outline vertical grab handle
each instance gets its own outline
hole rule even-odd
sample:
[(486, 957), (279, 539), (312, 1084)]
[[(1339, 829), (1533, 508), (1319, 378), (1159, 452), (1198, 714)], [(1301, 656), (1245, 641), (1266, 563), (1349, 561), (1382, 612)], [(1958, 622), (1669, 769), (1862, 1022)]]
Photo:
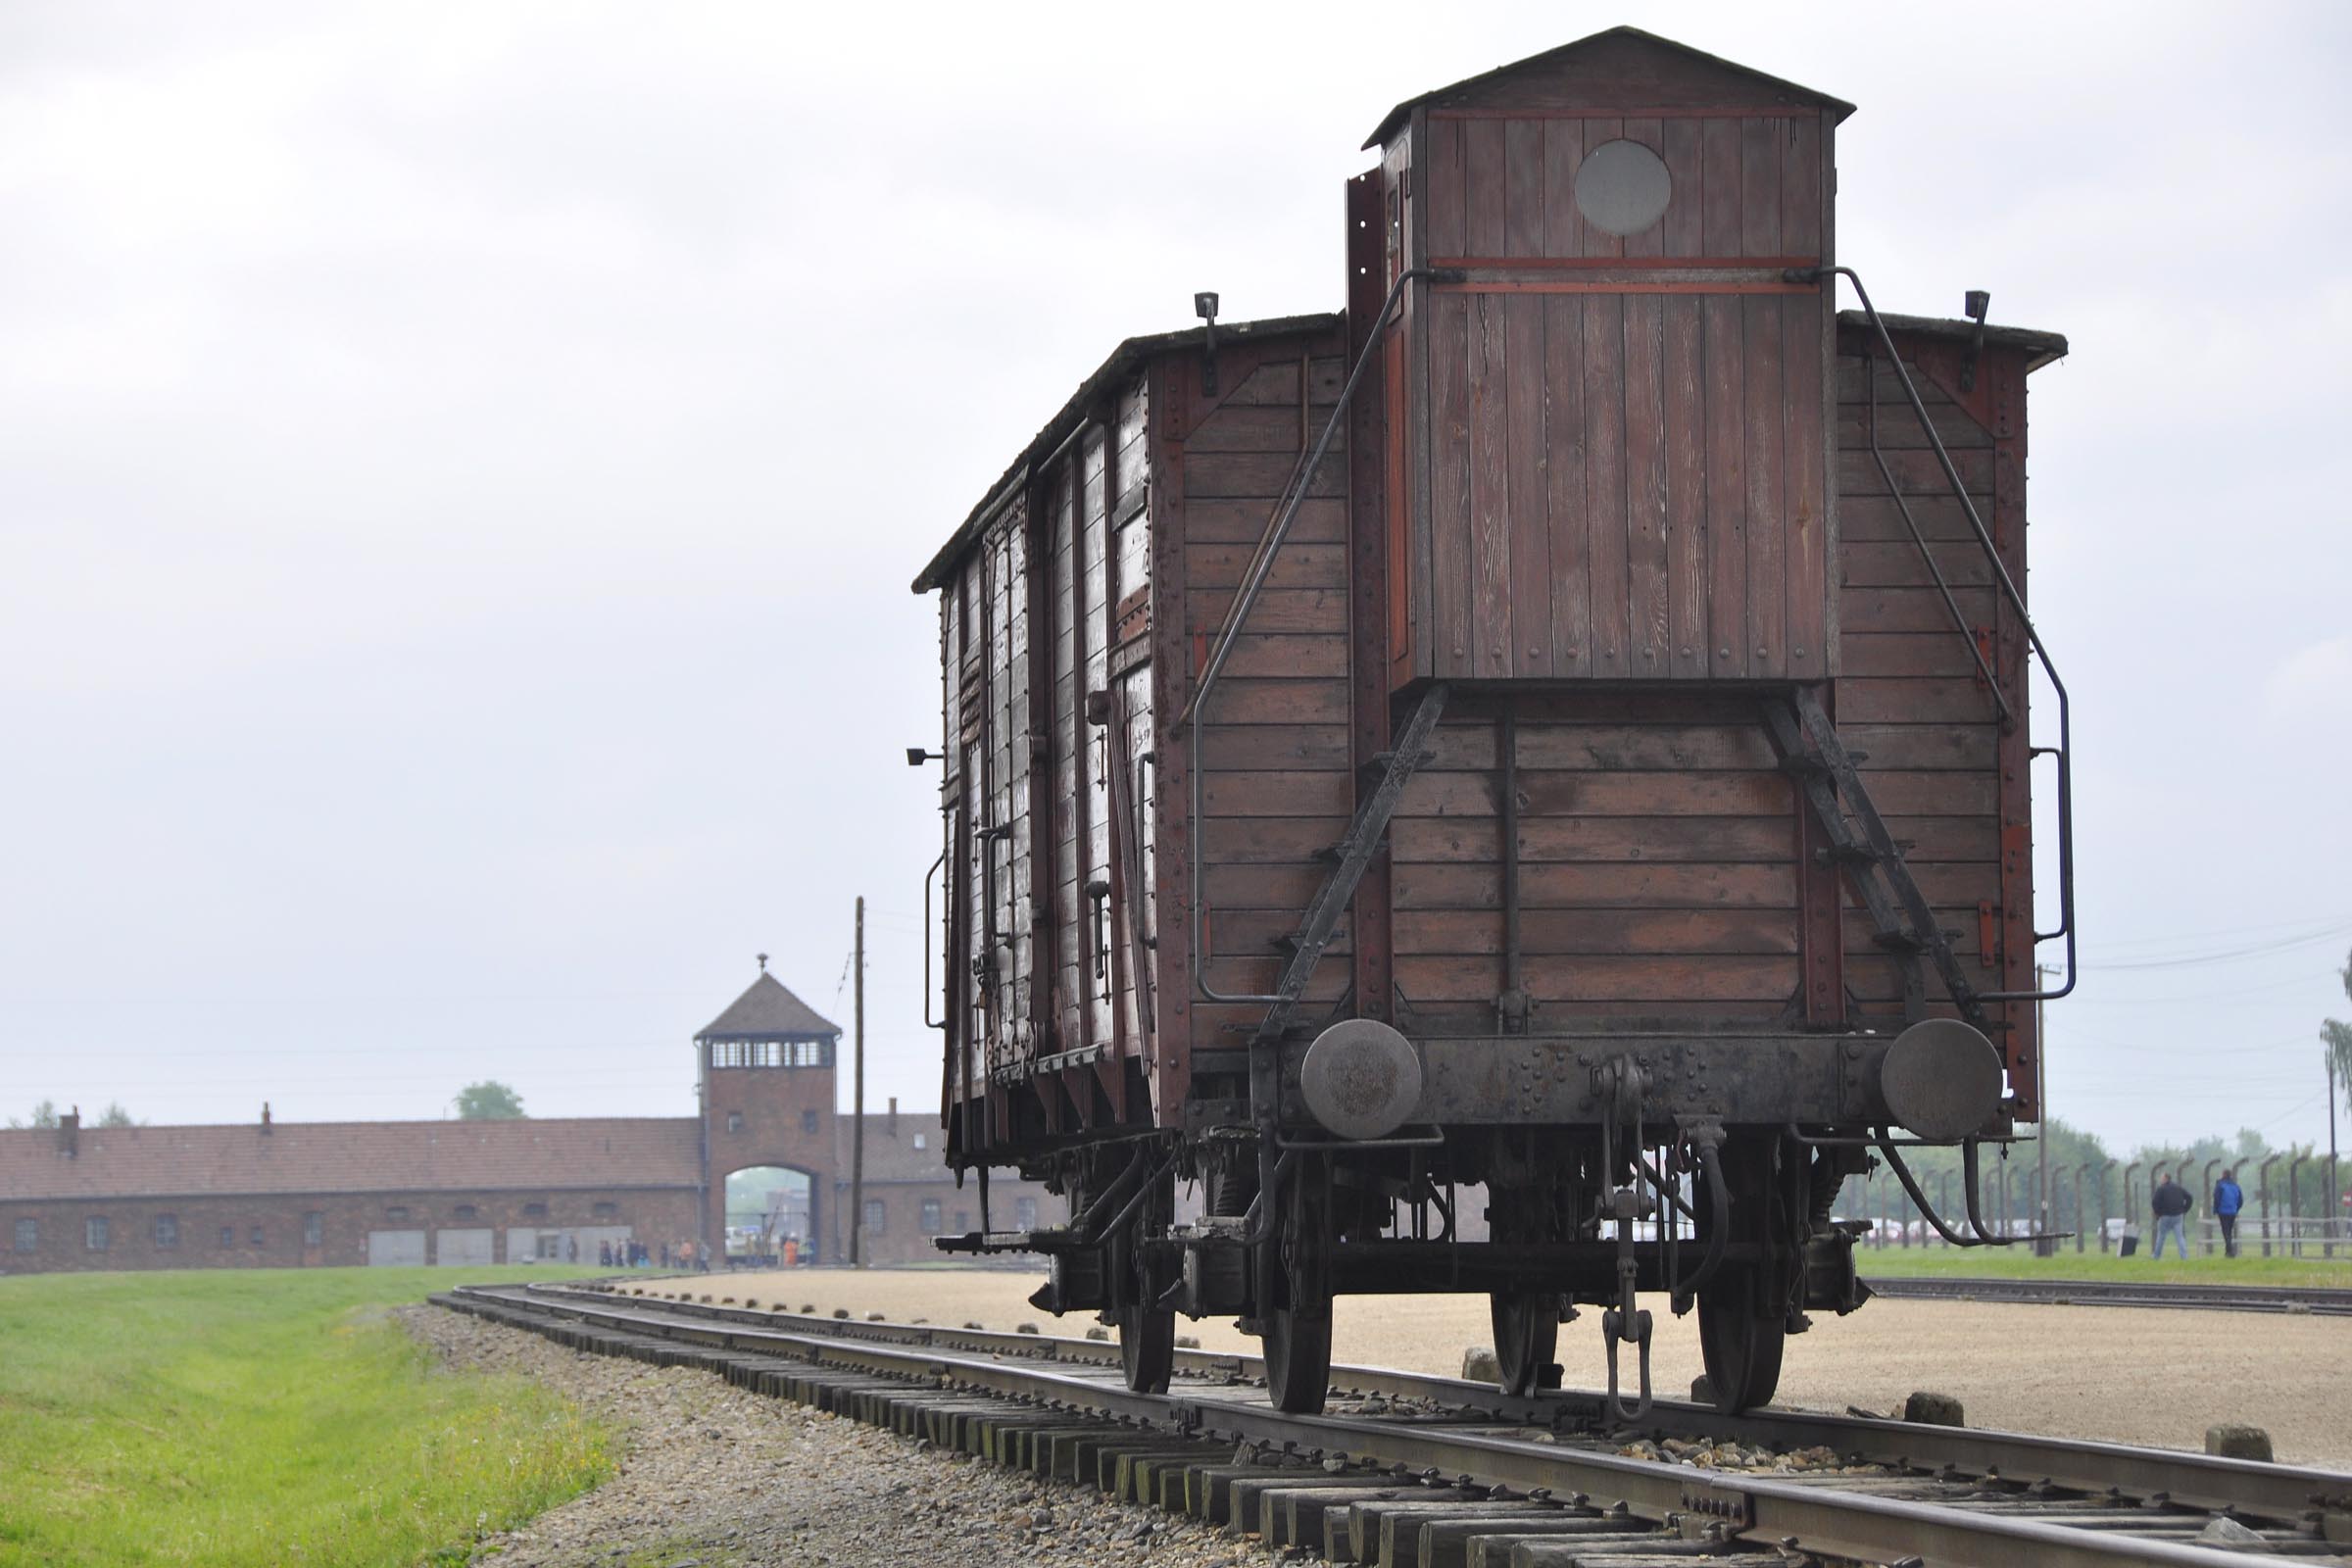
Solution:
[(924, 968), (923, 993), (924, 1020), (927, 1027), (942, 1030), (948, 1029), (946, 999), (944, 987), (941, 996), (943, 1017), (934, 1020), (931, 1015), (932, 983), (931, 972), (932, 889), (933, 881), (944, 868), (948, 853), (945, 847), (926, 873), (923, 884), (923, 919), (921, 939)]

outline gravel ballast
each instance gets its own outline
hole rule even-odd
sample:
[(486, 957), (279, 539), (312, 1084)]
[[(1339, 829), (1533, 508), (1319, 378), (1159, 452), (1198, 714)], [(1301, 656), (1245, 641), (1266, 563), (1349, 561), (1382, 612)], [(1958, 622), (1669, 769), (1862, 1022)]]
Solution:
[[(1785, 1405), (1838, 1412), (1855, 1404), (1883, 1413), (1899, 1409), (1913, 1391), (1933, 1390), (1962, 1400), (1971, 1426), (2201, 1451), (2207, 1427), (2226, 1421), (2266, 1428), (2282, 1462), (2352, 1470), (2352, 1430), (2342, 1391), (2352, 1386), (2352, 1317), (1886, 1298), (1844, 1318), (1817, 1312), (1813, 1331), (1790, 1339), (1777, 1399)], [(923, 1270), (803, 1269), (789, 1275), (724, 1275), (630, 1282), (633, 1289), (747, 1298), (946, 1323), (976, 1321), (1002, 1331), (1034, 1321), (1048, 1334), (1075, 1337), (1095, 1320), (1091, 1313), (1047, 1317), (1026, 1302), (1042, 1276), (938, 1268)], [(1489, 1304), (1482, 1296), (1344, 1297), (1335, 1307), (1335, 1360), (1458, 1376), (1465, 1348), (1493, 1344)], [(1654, 1380), (1659, 1390), (1680, 1393), (1703, 1370), (1693, 1315), (1674, 1318), (1662, 1298), (1643, 1301), (1656, 1311)], [(1559, 1334), (1568, 1384), (1593, 1390), (1605, 1382), (1596, 1311)], [(1212, 1351), (1257, 1349), (1227, 1318), (1179, 1325)]]
[(1266, 1559), (1254, 1548), (1196, 1523), (1108, 1502), (1093, 1488), (1010, 1473), (809, 1408), (738, 1390), (706, 1370), (666, 1368), (566, 1349), (533, 1334), (430, 1306), (405, 1308), (402, 1321), (451, 1368), (524, 1375), (561, 1394), (621, 1431), (626, 1453), (617, 1473), (599, 1489), (481, 1544), (475, 1561), (565, 1568), (742, 1568), (752, 1565), (838, 1564), (860, 1568), (942, 1562), (967, 1568), (997, 1565), (1165, 1564), (1167, 1568), (1215, 1568)]

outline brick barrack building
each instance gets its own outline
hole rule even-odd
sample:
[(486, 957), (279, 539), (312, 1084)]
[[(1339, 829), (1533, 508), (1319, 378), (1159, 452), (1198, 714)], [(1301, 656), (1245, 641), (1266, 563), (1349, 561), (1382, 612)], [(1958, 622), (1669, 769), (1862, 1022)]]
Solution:
[[(382, 1264), (499, 1265), (599, 1257), (599, 1243), (636, 1240), (652, 1248), (691, 1239), (717, 1250), (727, 1226), (781, 1213), (818, 1262), (846, 1260), (854, 1117), (835, 1113), (839, 1030), (767, 973), (761, 974), (695, 1042), (701, 1114), (689, 1117), (528, 1118), (489, 1121), (287, 1123), (263, 1116), (245, 1125), (89, 1127), (69, 1113), (56, 1128), (0, 1130), (0, 1273), (154, 1268)], [(877, 1264), (935, 1260), (934, 1235), (978, 1227), (977, 1188), (957, 1189), (938, 1161), (936, 1117), (899, 1114), (896, 1102), (866, 1118), (863, 1258)], [(991, 1183), (991, 1223), (1023, 1228), (1064, 1212), (1040, 1187), (1001, 1176)], [(741, 1182), (731, 1205), (727, 1177), (752, 1170), (768, 1176)]]

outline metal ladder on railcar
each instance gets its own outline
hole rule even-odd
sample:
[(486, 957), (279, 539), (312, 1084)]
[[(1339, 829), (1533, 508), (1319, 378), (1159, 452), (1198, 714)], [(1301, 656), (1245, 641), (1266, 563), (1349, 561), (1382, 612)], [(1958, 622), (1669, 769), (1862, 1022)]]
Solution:
[(1797, 687), (1784, 702), (1767, 701), (1763, 715), (1783, 771), (1791, 776), (1829, 841), (1828, 859), (1846, 873), (1874, 925), (1878, 946), (1895, 956), (1902, 982), (1905, 1022), (1916, 1022), (1927, 1014), (1921, 956), (1930, 957), (1960, 1014), (1981, 1031), (1988, 1026), (1983, 1000), (1960, 965), (1948, 932), (1940, 924), (1862, 781), (1855, 756), (1846, 749), (1811, 688)]
[[(1984, 1028), (1985, 1004), (2057, 1000), (2071, 993), (2077, 982), (2071, 774), (2071, 698), (2024, 601), (1868, 290), (1853, 268), (1793, 268), (1785, 275), (1793, 283), (1843, 277), (1852, 285), (1875, 339), (1868, 362), (1870, 454), (1992, 700), (2004, 731), (2025, 721), (2014, 711), (1879, 443), (1877, 353), (1882, 351), (1969, 524), (2001, 600), (2014, 614), (2057, 700), (2057, 744), (2028, 748), (2028, 760), (2050, 756), (2056, 763), (2060, 919), (2056, 928), (2032, 932), (2032, 944), (2064, 939), (2064, 982), (2054, 988), (1975, 992), (1862, 784), (1860, 774), (1816, 698), (1800, 687), (1787, 711), (1767, 711), (1782, 764), (1795, 775), (1832, 844), (1832, 855), (1848, 865), (1884, 947), (1905, 956), (1905, 1015), (1916, 1018), (1921, 1005), (1918, 956), (1931, 956), (1956, 1006), (1973, 1025)], [(1969, 298), (1970, 316), (1982, 330), (1986, 298), (1980, 294)], [(1836, 804), (1841, 798), (1854, 816), (1849, 825)]]

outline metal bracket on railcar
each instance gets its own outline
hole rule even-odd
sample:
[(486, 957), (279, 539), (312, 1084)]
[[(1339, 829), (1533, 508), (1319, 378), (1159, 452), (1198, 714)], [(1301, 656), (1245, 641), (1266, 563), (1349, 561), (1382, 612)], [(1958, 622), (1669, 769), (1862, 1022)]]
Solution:
[[(1654, 1401), (1651, 1375), (1651, 1314), (1637, 1303), (1636, 1225), (1646, 1214), (1660, 1215), (1662, 1225), (1672, 1217), (1647, 1200), (1642, 1183), (1642, 1104), (1646, 1076), (1631, 1055), (1617, 1054), (1593, 1067), (1593, 1084), (1605, 1101), (1606, 1112), (1601, 1122), (1603, 1181), (1615, 1181), (1618, 1167), (1616, 1140), (1622, 1134), (1631, 1177), (1608, 1194), (1602, 1213), (1616, 1222), (1617, 1304), (1603, 1313), (1602, 1332), (1608, 1374), (1605, 1411), (1623, 1425), (1638, 1422), (1649, 1412)], [(1620, 1393), (1619, 1347), (1627, 1341), (1637, 1345), (1639, 1355), (1639, 1389), (1637, 1401), (1627, 1405)]]
[[(1641, 1421), (1650, 1411), (1654, 1400), (1651, 1377), (1652, 1318), (1650, 1312), (1638, 1306), (1636, 1288), (1638, 1265), (1635, 1253), (1635, 1226), (1644, 1207), (1640, 1187), (1629, 1185), (1612, 1193), (1607, 1212), (1618, 1222), (1618, 1303), (1603, 1313), (1602, 1330), (1608, 1376), (1605, 1408), (1614, 1419), (1627, 1425)], [(1620, 1393), (1619, 1346), (1629, 1341), (1637, 1345), (1639, 1355), (1639, 1398), (1629, 1406)]]

